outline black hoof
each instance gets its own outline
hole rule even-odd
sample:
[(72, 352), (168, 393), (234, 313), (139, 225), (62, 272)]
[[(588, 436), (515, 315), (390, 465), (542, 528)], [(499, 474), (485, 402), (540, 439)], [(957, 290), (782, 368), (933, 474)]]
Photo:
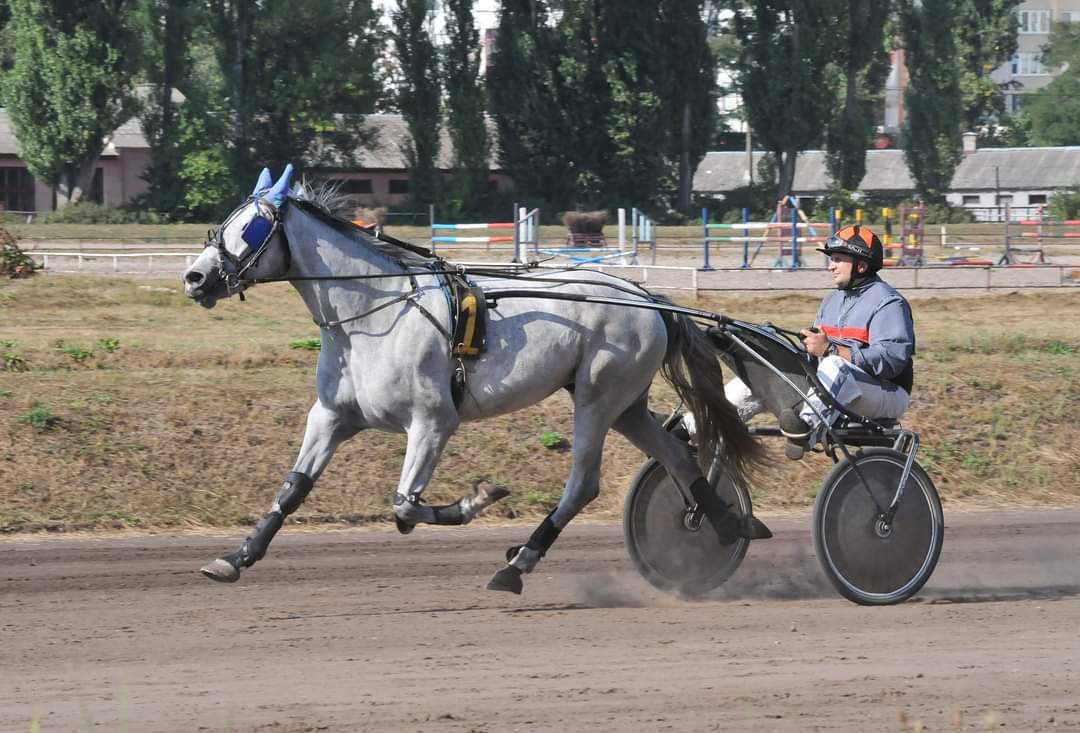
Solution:
[(486, 586), (488, 590), (496, 591), (511, 592), (518, 595), (522, 593), (523, 588), (522, 575), (521, 571), (514, 567), (509, 565), (496, 572)]
[(754, 516), (750, 516), (745, 519), (745, 524), (743, 536), (747, 539), (754, 540), (759, 540), (772, 538), (773, 534), (763, 522)]
[(406, 535), (412, 532), (415, 528), (415, 524), (410, 524), (395, 516), (395, 525), (400, 534)]

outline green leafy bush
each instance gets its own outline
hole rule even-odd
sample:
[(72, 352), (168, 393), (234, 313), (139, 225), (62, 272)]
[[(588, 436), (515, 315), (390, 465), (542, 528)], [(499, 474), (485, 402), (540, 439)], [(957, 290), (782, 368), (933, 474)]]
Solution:
[(93, 202), (80, 201), (60, 208), (42, 215), (39, 219), (40, 224), (157, 224), (162, 223), (162, 217), (155, 212), (125, 207), (113, 207), (103, 206)]
[(31, 276), (39, 266), (31, 257), (23, 252), (17, 245), (15, 239), (0, 222), (0, 277), (18, 278)]
[(299, 350), (316, 351), (321, 351), (321, 340), (317, 338), (306, 338), (292, 341), (289, 344), (290, 348)]
[(553, 450), (564, 450), (569, 447), (569, 443), (563, 436), (556, 432), (550, 431), (546, 431), (540, 435), (539, 442), (543, 447)]
[(97, 346), (108, 353), (115, 353), (120, 347), (120, 342), (118, 338), (110, 337), (104, 337), (97, 340)]
[(35, 400), (30, 410), (19, 418), (20, 422), (28, 424), (35, 429), (39, 431), (44, 431), (49, 429), (54, 426), (58, 419), (51, 411), (49, 407)]
[(0, 356), (0, 368), (6, 371), (17, 372), (24, 371), (28, 368), (24, 357), (14, 350), (5, 350)]
[(1057, 220), (1063, 220), (1080, 218), (1080, 188), (1071, 188), (1056, 192), (1050, 199), (1049, 204), (1048, 211), (1050, 218)]

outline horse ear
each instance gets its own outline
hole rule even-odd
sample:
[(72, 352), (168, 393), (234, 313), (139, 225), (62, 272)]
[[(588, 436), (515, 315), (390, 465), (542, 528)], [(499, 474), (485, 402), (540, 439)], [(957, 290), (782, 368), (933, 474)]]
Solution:
[(286, 168), (279, 179), (267, 193), (266, 197), (275, 207), (279, 207), (284, 201), (287, 196), (294, 169), (292, 164), (287, 164)]
[(253, 190), (251, 195), (254, 196), (267, 189), (271, 186), (273, 182), (272, 175), (269, 169), (264, 167)]

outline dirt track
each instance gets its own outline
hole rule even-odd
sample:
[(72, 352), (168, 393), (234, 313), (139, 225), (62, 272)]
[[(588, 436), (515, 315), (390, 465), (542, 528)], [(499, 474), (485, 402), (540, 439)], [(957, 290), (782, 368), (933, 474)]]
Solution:
[(917, 600), (892, 608), (855, 607), (831, 591), (812, 556), (808, 517), (769, 520), (778, 537), (755, 545), (724, 593), (706, 602), (682, 602), (654, 591), (640, 580), (626, 559), (619, 526), (572, 525), (518, 598), (482, 589), (507, 545), (524, 540), (531, 527), (419, 530), (408, 538), (381, 531), (346, 531), (318, 534), (285, 531), (265, 559), (234, 586), (215, 585), (196, 574), (198, 566), (240, 537), (135, 537), (120, 539), (13, 539), (0, 543), (0, 731), (28, 731), (36, 715), (43, 731), (392, 731), (915, 730), (921, 722), (930, 730), (1042, 730), (1080, 727), (1080, 510), (947, 515), (947, 540), (937, 572)]

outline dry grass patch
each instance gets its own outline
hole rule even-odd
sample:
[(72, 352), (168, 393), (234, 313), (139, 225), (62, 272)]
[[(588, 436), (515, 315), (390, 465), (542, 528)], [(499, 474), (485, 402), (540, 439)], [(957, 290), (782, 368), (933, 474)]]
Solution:
[[(286, 285), (259, 286), (244, 305), (232, 300), (209, 312), (187, 302), (173, 282), (46, 277), (0, 284), (0, 529), (227, 526), (248, 523), (266, 509), (294, 459), (311, 402), (317, 353), (302, 346), (319, 334), (299, 299)], [(1080, 467), (1080, 298), (1055, 294), (914, 302), (919, 339), (915, 398), (907, 421), (923, 434), (922, 459), (948, 506), (1076, 504), (1080, 494), (1075, 478)], [(569, 397), (560, 393), (543, 403), (513, 415), (463, 426), (448, 446), (427, 496), (433, 501), (453, 500), (481, 476), (512, 486), (515, 494), (492, 512), (496, 518), (543, 515), (557, 500), (571, 460), (556, 438), (573, 439)], [(342, 447), (297, 518), (311, 522), (386, 522), (404, 451), (404, 437), (367, 431)], [(822, 455), (788, 463), (776, 444), (769, 446), (774, 460), (756, 476), (753, 495), (763, 510), (808, 507), (829, 464)], [(796, 326), (810, 322), (817, 299), (790, 295), (783, 298), (704, 300), (695, 305), (747, 319)], [(592, 517), (619, 518), (624, 491), (643, 459), (622, 437), (612, 434), (606, 449), (601, 498), (587, 512)], [(657, 408), (674, 406), (671, 389), (658, 382), (653, 393)]]

